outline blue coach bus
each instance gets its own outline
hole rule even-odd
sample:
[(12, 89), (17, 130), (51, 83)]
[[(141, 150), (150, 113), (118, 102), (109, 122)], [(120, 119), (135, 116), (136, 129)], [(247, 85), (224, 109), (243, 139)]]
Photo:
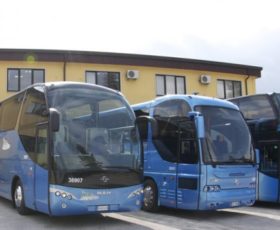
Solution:
[(135, 116), (131, 108), (121, 94), (106, 88), (88, 84), (64, 82), (36, 84), (1, 102), (0, 107), (0, 196), (12, 200), (15, 207), (20, 214), (27, 214), (31, 209), (54, 216), (88, 214), (98, 212), (131, 211), (140, 209), (143, 197), (142, 191), (143, 187), (143, 170), (141, 156), (141, 145), (140, 138), (135, 126)]
[(280, 202), (280, 93), (272, 93), (270, 94), (259, 94), (230, 99), (234, 103), (239, 106), (240, 110), (243, 114), (253, 137), (255, 147), (259, 149), (260, 157), (260, 166), (258, 172), (257, 200), (271, 202)]
[(132, 106), (137, 117), (148, 116), (154, 118), (155, 122), (151, 124), (142, 123), (139, 127), (141, 129), (144, 152), (144, 200), (143, 209), (149, 211), (156, 211), (159, 206), (193, 210), (210, 210), (251, 205), (255, 202), (256, 194), (256, 163), (249, 130), (237, 106), (227, 101), (199, 96), (177, 95), (170, 95), (157, 98), (157, 99)]

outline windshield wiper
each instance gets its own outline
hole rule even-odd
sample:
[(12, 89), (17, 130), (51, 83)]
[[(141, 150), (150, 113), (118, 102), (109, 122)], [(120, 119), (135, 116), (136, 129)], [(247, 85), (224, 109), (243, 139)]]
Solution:
[(215, 163), (222, 164), (227, 164), (242, 163), (249, 163), (254, 164), (254, 163), (251, 159), (243, 158), (245, 157), (239, 158), (236, 159), (231, 156), (230, 156), (228, 160), (220, 161), (219, 161)]
[(234, 160), (241, 163), (245, 162), (243, 163), (252, 163), (253, 165), (254, 161), (252, 159), (244, 158), (246, 157), (242, 157)]
[(103, 169), (115, 169), (124, 170), (132, 172), (137, 172), (138, 174), (139, 170), (128, 167), (122, 166), (104, 166)]

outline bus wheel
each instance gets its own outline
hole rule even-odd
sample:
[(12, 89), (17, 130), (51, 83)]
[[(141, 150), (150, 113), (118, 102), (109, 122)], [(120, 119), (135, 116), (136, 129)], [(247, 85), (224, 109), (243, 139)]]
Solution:
[(146, 180), (144, 183), (144, 195), (143, 210), (151, 212), (154, 212), (158, 210), (158, 196), (157, 187), (155, 183), (151, 180)]
[(22, 215), (26, 215), (30, 213), (30, 210), (25, 206), (24, 195), (23, 187), (20, 181), (21, 180), (18, 180), (14, 188), (13, 195), (13, 200), (16, 210), (17, 208), (18, 213)]

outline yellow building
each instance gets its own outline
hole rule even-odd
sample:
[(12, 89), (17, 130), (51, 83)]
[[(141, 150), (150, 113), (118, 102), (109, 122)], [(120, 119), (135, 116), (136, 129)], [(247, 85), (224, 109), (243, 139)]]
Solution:
[(255, 80), (261, 76), (262, 67), (227, 63), (169, 57), (142, 55), (77, 51), (32, 50), (12, 49), (0, 49), (0, 100), (1, 100), (23, 89), (29, 85), (38, 82), (61, 81), (73, 81), (93, 83), (106, 86), (121, 91), (126, 97), (131, 104), (142, 102), (166, 94), (190, 94), (197, 93), (200, 95), (222, 98), (229, 98), (244, 95), (256, 94)]

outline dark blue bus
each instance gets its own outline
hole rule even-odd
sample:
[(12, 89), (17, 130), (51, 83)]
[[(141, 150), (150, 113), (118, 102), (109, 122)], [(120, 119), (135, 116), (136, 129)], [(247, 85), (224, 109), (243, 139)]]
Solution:
[(231, 99), (229, 100), (238, 105), (246, 120), (252, 134), (255, 146), (260, 151), (260, 164), (258, 172), (258, 181), (257, 200), (272, 202), (280, 202), (280, 94), (276, 93), (269, 94), (259, 94)]
[(135, 124), (135, 116), (133, 111), (120, 93), (107, 88), (88, 84), (65, 82), (55, 82), (57, 83), (36, 84), (1, 102), (0, 107), (0, 196), (12, 200), (15, 207), (21, 215), (33, 210), (55, 216), (62, 215), (76, 215), (100, 212), (131, 211), (140, 209), (142, 204), (143, 170), (141, 156), (141, 143)]

